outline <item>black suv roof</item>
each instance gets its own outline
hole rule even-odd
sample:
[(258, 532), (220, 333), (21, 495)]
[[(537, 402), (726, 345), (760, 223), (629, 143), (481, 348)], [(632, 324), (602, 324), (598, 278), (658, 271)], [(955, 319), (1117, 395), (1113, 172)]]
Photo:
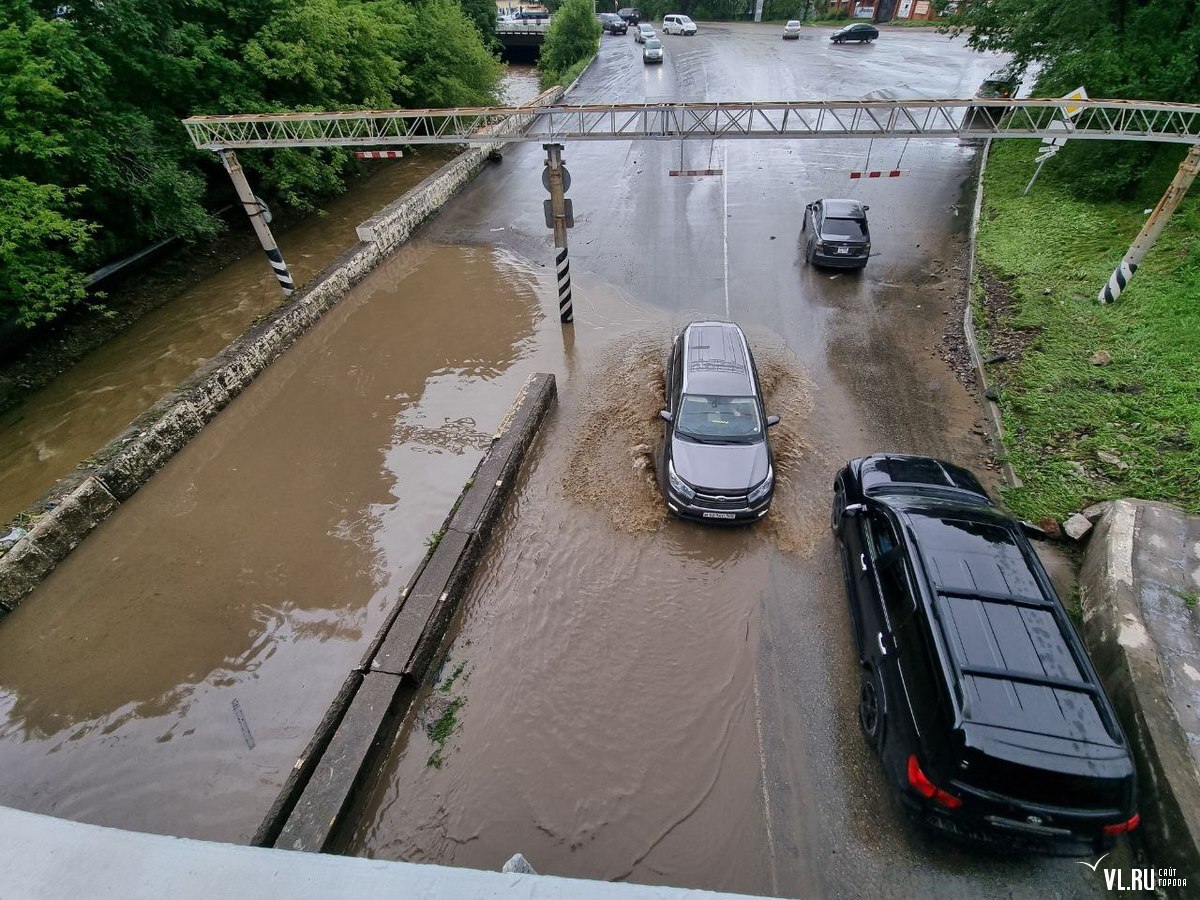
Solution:
[(1041, 751), (1062, 752), (1067, 741), (1071, 750), (1059, 760), (1068, 768), (1073, 757), (1083, 773), (1097, 758), (1125, 759), (1124, 741), (1112, 711), (1079, 640), (1016, 524), (1001, 512), (978, 503), (904, 493), (873, 497), (892, 510), (908, 532), (918, 579), (923, 579), (933, 631), (949, 664), (953, 692), (968, 745), (983, 747), (991, 754), (1018, 760), (1042, 743)]

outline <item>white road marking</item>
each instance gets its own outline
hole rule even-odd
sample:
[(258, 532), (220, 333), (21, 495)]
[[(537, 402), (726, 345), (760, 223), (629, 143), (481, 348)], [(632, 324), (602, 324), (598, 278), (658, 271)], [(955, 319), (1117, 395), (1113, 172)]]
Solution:
[(729, 274), (728, 229), (728, 187), (729, 177), (727, 157), (727, 149), (723, 153), (722, 171), (723, 195), (723, 242), (725, 317), (730, 319)]
[(776, 867), (772, 816), (767, 777), (767, 764), (763, 731), (761, 703), (758, 675), (756, 666), (753, 682), (755, 703), (755, 716), (758, 739), (758, 745), (760, 760), (760, 773), (766, 832), (767, 833), (772, 893), (778, 895), (779, 891)]

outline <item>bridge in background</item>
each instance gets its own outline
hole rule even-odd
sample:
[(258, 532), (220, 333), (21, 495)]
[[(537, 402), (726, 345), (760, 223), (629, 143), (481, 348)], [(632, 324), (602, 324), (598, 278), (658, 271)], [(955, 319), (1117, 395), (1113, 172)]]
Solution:
[(515, 128), (504, 140), (543, 143), (555, 141), (731, 139), (1004, 138), (1056, 138), (1147, 141), (1186, 144), (1200, 144), (1200, 105), (1144, 101), (1052, 99), (981, 100), (973, 99), (857, 99), (762, 102), (690, 102), (560, 105), (531, 108), (493, 108), (312, 112), (191, 117), (182, 121), (197, 149), (224, 150), (248, 148), (493, 143), (506, 125), (533, 121), (523, 132)]
[(550, 22), (548, 18), (540, 21), (520, 22), (498, 22), (496, 32), (497, 38), (505, 50), (509, 50), (529, 48), (540, 48), (545, 38)]

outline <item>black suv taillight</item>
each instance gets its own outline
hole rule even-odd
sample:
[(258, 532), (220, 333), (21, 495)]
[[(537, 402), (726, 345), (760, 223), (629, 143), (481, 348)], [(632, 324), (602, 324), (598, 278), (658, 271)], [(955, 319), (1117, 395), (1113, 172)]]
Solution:
[(956, 809), (962, 805), (961, 799), (939, 788), (931, 782), (921, 769), (916, 754), (908, 756), (907, 775), (909, 784), (921, 795), (949, 809)]
[(1135, 813), (1132, 817), (1123, 822), (1105, 826), (1101, 829), (1104, 836), (1114, 836), (1131, 831), (1137, 828), (1140, 823), (1140, 814)]

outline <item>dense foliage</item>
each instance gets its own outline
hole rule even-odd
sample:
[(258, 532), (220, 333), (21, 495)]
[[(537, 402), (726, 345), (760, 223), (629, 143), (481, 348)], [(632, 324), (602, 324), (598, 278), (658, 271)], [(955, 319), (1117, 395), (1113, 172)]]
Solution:
[[(967, 35), (969, 47), (1012, 54), (1014, 67), (1036, 72), (1036, 90), (1039, 95), (1060, 96), (1083, 85), (1092, 97), (1200, 102), (1200, 15), (1195, 0), (980, 0), (959, 6), (960, 12), (943, 27)], [(1127, 196), (1137, 187), (1141, 174), (1165, 152), (1177, 157), (1179, 152), (1150, 145), (1070, 141), (1052, 165), (1075, 172), (1075, 193), (1092, 198)]]
[[(212, 154), (194, 151), (179, 120), (192, 114), (370, 107), (438, 107), (490, 104), (503, 67), (493, 55), (495, 5), (491, 0), (253, 0), (119, 0), (63, 6), (52, 0), (0, 0), (0, 317), (31, 325), (50, 320), (85, 296), (83, 273), (114, 257), (169, 235), (193, 240), (211, 236), (219, 226), (210, 210), (229, 202), (232, 190)], [(287, 151), (239, 154), (257, 189), (305, 210), (321, 195), (339, 190), (354, 160), (348, 151)]]
[(541, 49), (538, 66), (542, 74), (543, 84), (566, 80), (567, 73), (578, 69), (598, 51), (601, 32), (601, 27), (593, 12), (593, 0), (564, 0), (552, 19)]
[[(1127, 201), (1085, 202), (1072, 196), (1066, 177), (1041, 177), (1029, 195), (1023, 195), (1038, 142), (1007, 140), (994, 143), (985, 173), (984, 208), (979, 227), (978, 258), (987, 272), (985, 309), (977, 310), (983, 356), (1002, 351), (1009, 361), (987, 367), (991, 387), (999, 392), (1008, 456), (1025, 486), (1006, 491), (1006, 503), (1017, 515), (1035, 520), (1045, 516), (1062, 517), (1100, 500), (1131, 496), (1179, 503), (1192, 512), (1200, 511), (1200, 405), (1196, 401), (1195, 362), (1200, 353), (1200, 241), (1200, 198), (1185, 199), (1117, 303), (1099, 304), (1093, 300), (1159, 195), (1174, 166), (1161, 165)], [(1108, 365), (1093, 365), (1089, 358), (1100, 349), (1112, 356)]]

